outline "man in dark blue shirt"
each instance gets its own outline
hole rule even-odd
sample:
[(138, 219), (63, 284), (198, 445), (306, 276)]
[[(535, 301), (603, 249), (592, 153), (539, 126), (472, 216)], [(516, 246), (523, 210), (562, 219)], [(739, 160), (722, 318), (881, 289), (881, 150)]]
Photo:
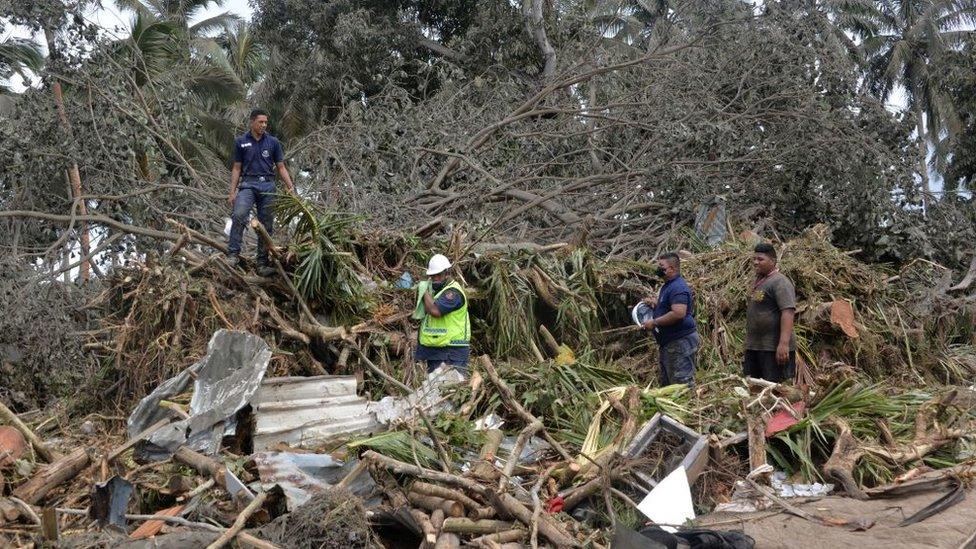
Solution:
[(693, 293), (685, 280), (680, 273), (680, 259), (677, 254), (668, 252), (658, 258), (657, 275), (665, 281), (657, 298), (649, 297), (643, 301), (653, 308), (653, 317), (642, 325), (644, 329), (652, 330), (660, 348), (660, 385), (684, 384), (694, 388), (694, 376), (696, 361), (696, 355), (700, 342), (693, 313)]
[[(284, 162), (283, 148), (276, 138), (266, 132), (269, 118), (266, 110), (254, 109), (250, 115), (250, 127), (248, 132), (236, 138), (234, 148), (234, 156), (228, 200), (233, 207), (232, 222), (228, 247), (228, 261), (235, 266), (239, 261), (243, 234), (252, 208), (256, 207), (258, 218), (270, 236), (273, 232), (272, 200), (274, 196), (276, 173), (280, 176), (288, 192), (294, 192), (294, 186)], [(260, 272), (264, 277), (273, 272), (268, 265), (268, 249), (259, 238), (257, 257)]]

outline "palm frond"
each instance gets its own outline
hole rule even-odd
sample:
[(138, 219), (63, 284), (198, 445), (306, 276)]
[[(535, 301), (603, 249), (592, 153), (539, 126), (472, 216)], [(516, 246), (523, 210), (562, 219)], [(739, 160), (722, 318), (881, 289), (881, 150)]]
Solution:
[(44, 62), (44, 58), (39, 46), (34, 40), (15, 38), (9, 38), (0, 43), (0, 76), (4, 72), (19, 72), (25, 69), (37, 72), (43, 67)]
[(224, 50), (229, 62), (241, 80), (246, 83), (253, 83), (260, 78), (268, 64), (269, 57), (265, 48), (256, 38), (249, 25), (246, 21), (240, 21), (217, 38), (217, 41)]
[(241, 21), (240, 17), (230, 12), (224, 12), (217, 15), (199, 21), (188, 27), (188, 33), (192, 36), (202, 36), (218, 30), (231, 28), (237, 23)]
[(360, 318), (373, 304), (364, 286), (364, 269), (356, 256), (350, 228), (358, 219), (329, 212), (320, 211), (311, 203), (294, 194), (281, 194), (276, 202), (276, 212), (284, 224), (292, 226), (293, 232), (291, 248), (297, 259), (297, 265), (293, 275), (296, 287), (309, 301), (314, 302), (333, 312), (336, 319), (351, 320)]
[(208, 59), (193, 59), (186, 65), (185, 86), (196, 95), (203, 98), (211, 98), (222, 101), (233, 101), (243, 97), (245, 89), (244, 85), (239, 79), (229, 65), (218, 63)]

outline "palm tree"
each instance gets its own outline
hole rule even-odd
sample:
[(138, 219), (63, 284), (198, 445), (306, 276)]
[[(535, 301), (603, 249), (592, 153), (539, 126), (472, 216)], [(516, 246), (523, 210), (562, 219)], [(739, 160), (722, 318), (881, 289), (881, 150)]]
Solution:
[(15, 75), (25, 76), (29, 72), (38, 73), (44, 65), (44, 58), (38, 45), (30, 40), (9, 38), (0, 43), (0, 115), (11, 108), (16, 95), (9, 85), (9, 79)]
[(937, 142), (944, 131), (954, 131), (957, 118), (950, 98), (936, 84), (936, 72), (937, 62), (943, 53), (961, 44), (973, 31), (962, 30), (976, 23), (976, 0), (882, 0), (877, 2), (873, 16), (874, 28), (864, 38), (862, 47), (867, 63), (867, 72), (869, 88), (882, 100), (887, 100), (896, 86), (902, 86), (906, 93), (908, 105), (915, 115), (918, 138), (919, 164), (923, 193), (923, 205), (927, 206), (931, 196), (927, 161), (930, 143)]
[(155, 19), (174, 23), (185, 31), (187, 36), (193, 38), (203, 37), (213, 31), (228, 27), (239, 21), (239, 17), (227, 11), (197, 22), (190, 24), (202, 12), (207, 9), (210, 4), (221, 6), (225, 0), (116, 0), (117, 5), (122, 9), (148, 15)]
[(650, 42), (653, 31), (658, 21), (667, 16), (669, 9), (669, 0), (589, 0), (585, 5), (594, 24), (603, 31), (604, 36), (643, 49), (647, 47)]
[(14, 38), (9, 38), (0, 43), (0, 95), (7, 95), (11, 92), (6, 81), (13, 75), (25, 76), (27, 71), (38, 72), (44, 64), (44, 58), (37, 43), (31, 40)]

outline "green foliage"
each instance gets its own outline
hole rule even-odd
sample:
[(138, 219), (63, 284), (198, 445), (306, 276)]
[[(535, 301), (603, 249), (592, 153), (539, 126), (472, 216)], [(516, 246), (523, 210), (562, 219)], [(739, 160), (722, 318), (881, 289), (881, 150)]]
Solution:
[[(921, 406), (930, 399), (931, 395), (920, 392), (906, 392), (891, 394), (881, 385), (862, 385), (849, 380), (836, 384), (802, 419), (785, 431), (778, 434), (775, 439), (785, 444), (786, 454), (771, 446), (770, 454), (780, 467), (789, 471), (797, 471), (796, 463), (800, 464), (799, 471), (808, 479), (822, 479), (816, 463), (822, 463), (831, 453), (838, 435), (836, 424), (831, 420), (840, 419), (847, 423), (856, 439), (865, 441), (878, 439), (877, 421), (885, 421), (896, 440), (912, 440), (914, 434), (915, 418)], [(870, 459), (859, 462), (854, 474), (866, 484), (875, 484), (883, 482), (890, 478), (890, 466), (875, 460)]]
[(438, 460), (436, 453), (428, 443), (418, 440), (409, 432), (402, 430), (393, 430), (371, 437), (346, 443), (346, 447), (353, 451), (362, 448), (371, 449), (386, 456), (408, 463), (417, 464), (423, 467), (434, 467)]
[(320, 304), (338, 320), (349, 320), (357, 318), (370, 308), (371, 302), (365, 290), (363, 270), (354, 252), (351, 228), (355, 218), (322, 211), (298, 196), (290, 193), (280, 194), (275, 205), (278, 216), (283, 225), (294, 225), (290, 247), (298, 260), (294, 275), (295, 285), (305, 298)]
[[(547, 425), (559, 431), (561, 439), (578, 446), (582, 444), (594, 414), (599, 408), (599, 393), (612, 388), (634, 384), (631, 376), (611, 365), (594, 364), (582, 359), (573, 364), (559, 365), (553, 362), (510, 364), (500, 365), (500, 375), (519, 398), (524, 406), (536, 416), (545, 419)], [(497, 410), (501, 397), (492, 393), (485, 404), (485, 411)], [(605, 433), (613, 433), (609, 428)]]
[(506, 260), (502, 259), (493, 262), (486, 286), (489, 307), (487, 317), (488, 332), (486, 336), (493, 344), (493, 356), (530, 356), (531, 343), (535, 341), (535, 333), (537, 326), (534, 310), (536, 295), (531, 285), (525, 278), (517, 276)]

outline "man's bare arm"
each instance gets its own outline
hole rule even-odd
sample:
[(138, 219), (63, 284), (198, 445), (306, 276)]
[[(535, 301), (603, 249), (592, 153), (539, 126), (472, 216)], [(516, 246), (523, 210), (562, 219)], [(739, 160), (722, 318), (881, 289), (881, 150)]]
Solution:
[(280, 162), (276, 164), (277, 170), (288, 191), (294, 193), (294, 186), (289, 173), (286, 166), (284, 162)]
[(794, 326), (795, 314), (795, 309), (783, 309), (781, 312), (779, 341), (776, 352), (776, 357), (777, 363), (782, 365), (787, 363), (789, 358), (789, 346)]
[(647, 328), (653, 325), (660, 326), (668, 326), (676, 324), (682, 321), (687, 314), (688, 307), (686, 304), (676, 303), (672, 305), (671, 310), (663, 315), (654, 319), (652, 324), (652, 321), (645, 322), (644, 327)]
[(433, 298), (429, 291), (424, 293), (423, 298), (424, 307), (426, 312), (432, 316), (436, 318), (441, 318), (442, 314), (436, 303)]
[(235, 199), (239, 183), (242, 167), (242, 163), (238, 162), (235, 162), (232, 167), (230, 186), (228, 201), (233, 204)]

